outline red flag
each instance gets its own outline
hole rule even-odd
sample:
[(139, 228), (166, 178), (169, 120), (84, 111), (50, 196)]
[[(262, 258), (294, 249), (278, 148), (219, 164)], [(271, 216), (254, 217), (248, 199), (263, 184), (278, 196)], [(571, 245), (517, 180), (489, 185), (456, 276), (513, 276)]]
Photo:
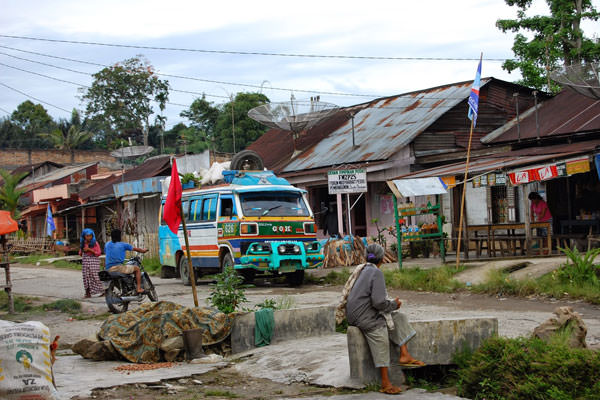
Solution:
[(178, 173), (175, 159), (173, 159), (172, 168), (171, 179), (165, 204), (164, 206), (163, 217), (169, 228), (173, 233), (177, 234), (178, 229), (182, 219), (181, 210), (182, 187)]

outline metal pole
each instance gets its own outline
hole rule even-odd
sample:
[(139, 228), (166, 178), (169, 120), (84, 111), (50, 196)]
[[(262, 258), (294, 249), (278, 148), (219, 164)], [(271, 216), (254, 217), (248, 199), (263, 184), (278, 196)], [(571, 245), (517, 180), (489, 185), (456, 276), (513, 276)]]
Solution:
[(519, 111), (518, 92), (516, 93), (514, 93), (513, 96), (515, 99), (516, 105), (516, 109), (517, 127), (517, 131), (518, 139), (519, 143), (521, 141), (520, 128)]
[(534, 101), (535, 112), (536, 132), (536, 137), (539, 141), (540, 137), (540, 133), (538, 115), (538, 101), (537, 97), (538, 91), (536, 90), (533, 91)]
[(352, 236), (351, 217), (350, 198), (349, 199), (350, 195), (351, 194), (347, 193), (347, 205), (348, 223), (348, 234)]
[(233, 152), (236, 153), (236, 142), (235, 138), (234, 121), (234, 99), (232, 94), (230, 98), (231, 102), (231, 106), (232, 122), (232, 128), (233, 146)]
[(402, 257), (401, 228), (399, 222), (398, 208), (397, 199), (395, 195), (393, 193), (393, 198), (394, 212), (396, 231), (397, 245), (398, 267), (400, 270), (402, 267)]

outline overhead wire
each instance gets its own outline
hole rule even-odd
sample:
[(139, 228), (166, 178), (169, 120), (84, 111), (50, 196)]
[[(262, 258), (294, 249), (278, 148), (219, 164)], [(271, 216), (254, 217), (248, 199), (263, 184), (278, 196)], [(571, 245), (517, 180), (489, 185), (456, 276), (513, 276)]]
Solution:
[[(213, 54), (245, 55), (308, 58), (342, 59), (375, 60), (414, 61), (479, 61), (479, 58), (437, 57), (401, 57), (377, 56), (330, 55), (316, 54), (305, 54), (285, 53), (265, 52), (251, 51), (253, 52), (224, 50), (213, 50), (171, 47), (132, 45), (84, 41), (65, 40), (13, 35), (8, 35), (0, 34), (0, 37), (15, 39), (19, 39), (60, 43), (88, 45), (123, 48), (129, 48), (151, 50), (206, 53)], [(482, 60), (489, 61), (503, 62), (507, 59), (491, 58), (485, 58)]]
[[(377, 98), (383, 95), (367, 94), (360, 94), (341, 92), (318, 91), (312, 90), (272, 87), (272, 86), (267, 89), (272, 90), (291, 92), (308, 93), (318, 95), (347, 96), (350, 97)], [(262, 85), (257, 85), (206, 79), (193, 77), (156, 72), (157, 75), (167, 77), (181, 79), (232, 86), (248, 87), (258, 89), (263, 89)], [(8, 46), (0, 45), (0, 48), (3, 48), (42, 56), (91, 65), (98, 66), (105, 68), (111, 66), (108, 65), (79, 60), (71, 58), (57, 56), (20, 49)], [(223, 97), (225, 96), (213, 95), (206, 95), (210, 97)], [(19, 57), (5, 53), (2, 53), (18, 59)], [(45, 63), (37, 62), (43, 64)]]
[[(89, 76), (93, 76), (93, 74), (86, 72), (72, 69), (55, 65), (12, 55), (1, 51), (0, 54), (8, 56), (17, 59), (55, 68)], [(0, 48), (9, 48), (9, 49), (31, 53), (48, 57), (52, 57), (77, 62), (83, 62), (83, 63), (106, 67), (104, 64), (90, 63), (84, 61), (61, 57), (57, 57), (41, 53), (25, 51), (0, 45)], [(176, 92), (220, 98), (229, 99), (227, 96), (221, 95), (208, 94), (204, 92), (191, 91), (171, 88), (170, 90)], [(196, 80), (199, 78), (193, 78), (189, 77), (157, 73), (157, 75), (169, 76), (179, 78)], [(429, 99), (451, 99), (451, 97), (429, 97)], [(345, 93), (337, 93), (341, 95), (356, 96), (364, 96), (362, 95), (358, 95)], [(333, 94), (333, 92), (325, 92), (305, 91), (312, 93), (326, 93)], [(294, 91), (300, 91), (295, 89), (281, 89), (279, 90)], [(377, 95), (363, 95), (366, 97), (372, 97)], [(391, 97), (389, 96), (378, 96), (379, 98), (384, 97)], [(235, 83), (227, 83), (233, 85), (238, 85)], [(17, 67), (8, 67), (18, 69)], [(218, 82), (220, 81), (210, 81), (213, 82)], [(242, 86), (245, 84), (238, 84)], [(226, 82), (219, 82), (222, 83), (226, 83)], [(38, 73), (30, 72), (36, 74)]]
[[(397, 100), (405, 100), (411, 103), (406, 106), (393, 106), (387, 105), (379, 107), (370, 107), (373, 108), (379, 108), (404, 110), (408, 108), (425, 108), (430, 109), (431, 107), (427, 105), (421, 106), (416, 104), (422, 99), (411, 97), (413, 96), (405, 98), (401, 96), (397, 96)], [(67, 83), (81, 87), (89, 88), (90, 86), (54, 77), (47, 75), (12, 66), (0, 62), (0, 65), (17, 70), (61, 82)], [(445, 99), (449, 100), (456, 99), (466, 99), (466, 97), (428, 97), (428, 99)], [(166, 104), (187, 108), (191, 106), (177, 103), (168, 102)], [(186, 91), (171, 89), (174, 91), (193, 94), (204, 94), (199, 92)], [(439, 104), (435, 107), (442, 107), (449, 108), (454, 107), (454, 104), (446, 105)]]
[(7, 88), (23, 95), (31, 99), (35, 100), (39, 102), (58, 109), (65, 112), (70, 114), (72, 112), (61, 107), (37, 98), (19, 90), (8, 85), (2, 82), (0, 82), (0, 86), (1, 85)]

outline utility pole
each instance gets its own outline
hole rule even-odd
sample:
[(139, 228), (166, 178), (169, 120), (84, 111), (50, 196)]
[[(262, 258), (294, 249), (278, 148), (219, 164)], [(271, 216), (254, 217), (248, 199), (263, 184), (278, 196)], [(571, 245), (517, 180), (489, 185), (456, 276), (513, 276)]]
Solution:
[(230, 96), (231, 115), (232, 119), (232, 127), (233, 147), (233, 152), (235, 155), (236, 151), (236, 142), (235, 138), (234, 121), (234, 98), (232, 93)]

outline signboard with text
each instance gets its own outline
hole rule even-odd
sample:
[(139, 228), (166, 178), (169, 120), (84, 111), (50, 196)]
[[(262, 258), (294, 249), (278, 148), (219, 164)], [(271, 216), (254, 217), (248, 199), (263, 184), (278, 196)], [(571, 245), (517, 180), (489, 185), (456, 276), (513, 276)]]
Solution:
[(328, 190), (329, 194), (356, 193), (367, 192), (367, 188), (366, 169), (351, 169), (349, 170), (334, 170), (328, 171)]

